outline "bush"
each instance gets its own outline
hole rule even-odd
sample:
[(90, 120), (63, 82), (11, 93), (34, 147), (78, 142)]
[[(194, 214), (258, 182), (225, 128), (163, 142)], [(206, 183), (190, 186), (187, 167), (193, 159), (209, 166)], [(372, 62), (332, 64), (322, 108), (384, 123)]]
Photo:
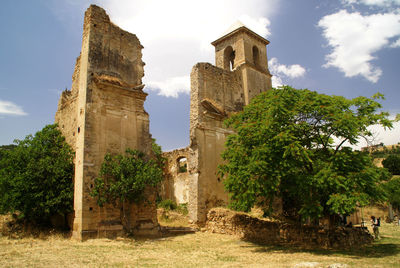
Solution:
[(173, 201), (169, 199), (165, 199), (167, 200), (162, 200), (159, 202), (158, 203), (158, 208), (162, 208), (167, 211), (175, 211), (183, 215), (187, 215), (188, 213), (187, 203), (178, 204), (178, 205)]
[(394, 209), (399, 210), (400, 208), (400, 177), (393, 177), (391, 180), (384, 184), (384, 188), (386, 191), (388, 200), (392, 205)]
[(36, 136), (29, 135), (23, 140), (15, 140), (16, 146), (12, 146), (7, 150), (1, 150), (0, 159), (0, 213), (4, 214), (9, 213), (19, 212), (20, 217), (30, 222), (37, 223), (49, 223), (50, 217), (56, 214), (62, 215), (71, 212), (73, 207), (73, 178), (74, 172), (73, 159), (74, 153), (61, 134), (56, 125), (48, 125), (34, 135)]
[(389, 155), (387, 158), (382, 161), (382, 165), (386, 168), (394, 175), (400, 175), (400, 155), (396, 155), (392, 154), (393, 155)]
[(166, 210), (173, 210), (177, 209), (177, 204), (173, 201), (169, 199), (165, 199), (167, 200), (163, 200), (158, 203), (158, 207), (161, 208), (162, 208)]
[(183, 203), (178, 205), (176, 210), (178, 210), (176, 211), (184, 215), (187, 215), (188, 213), (187, 203)]

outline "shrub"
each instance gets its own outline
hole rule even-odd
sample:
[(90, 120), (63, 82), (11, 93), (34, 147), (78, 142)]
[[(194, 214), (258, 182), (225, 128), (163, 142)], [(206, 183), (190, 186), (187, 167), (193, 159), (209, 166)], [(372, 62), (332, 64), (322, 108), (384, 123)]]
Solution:
[(56, 125), (47, 125), (33, 136), (29, 135), (23, 140), (16, 140), (16, 147), (12, 146), (7, 150), (2, 150), (0, 158), (0, 214), (19, 212), (20, 217), (30, 222), (37, 223), (48, 223), (52, 215), (58, 214), (62, 215), (72, 211), (73, 205), (73, 177), (74, 173), (73, 160), (73, 152), (58, 129)]
[(389, 155), (387, 158), (382, 161), (382, 165), (386, 168), (394, 175), (400, 175), (400, 155), (396, 155), (392, 154), (393, 155)]
[(176, 210), (178, 210), (176, 211), (184, 215), (187, 215), (188, 213), (187, 203), (183, 203), (178, 205)]
[(173, 210), (177, 209), (177, 204), (173, 201), (169, 199), (165, 199), (167, 200), (163, 200), (158, 203), (158, 207), (161, 208), (162, 208), (166, 210)]
[(119, 154), (115, 155), (106, 154), (102, 165), (100, 171), (99, 177), (95, 179), (95, 184), (93, 189), (90, 194), (97, 198), (97, 202), (100, 207), (106, 204), (122, 207), (123, 217), (126, 221), (123, 225), (129, 232), (131, 228), (129, 204), (134, 203), (139, 204), (145, 202), (150, 202), (148, 193), (146, 190), (152, 187), (156, 188), (163, 178), (162, 168), (158, 160), (149, 159), (142, 151), (127, 149), (124, 155)]

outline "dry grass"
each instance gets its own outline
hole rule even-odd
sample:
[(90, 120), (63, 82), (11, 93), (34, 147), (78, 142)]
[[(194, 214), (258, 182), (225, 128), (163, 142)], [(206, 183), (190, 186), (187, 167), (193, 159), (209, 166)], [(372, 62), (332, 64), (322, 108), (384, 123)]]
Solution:
[(349, 251), (305, 250), (294, 248), (263, 246), (243, 241), (231, 236), (201, 232), (159, 239), (148, 239), (138, 240), (121, 238), (116, 240), (100, 239), (81, 242), (66, 239), (59, 235), (51, 235), (44, 239), (27, 238), (19, 239), (11, 239), (4, 237), (0, 237), (0, 267), (138, 267), (292, 267), (300, 263), (318, 263), (315, 267), (327, 267), (331, 264), (336, 263), (346, 264), (350, 267), (399, 267), (400, 259), (400, 226), (385, 224), (381, 228), (381, 234), (383, 238), (372, 245), (360, 250)]
[(189, 217), (178, 212), (169, 210), (169, 211), (162, 209), (158, 208), (160, 209), (157, 209), (157, 217), (159, 224), (163, 226), (174, 227), (190, 227), (189, 221)]

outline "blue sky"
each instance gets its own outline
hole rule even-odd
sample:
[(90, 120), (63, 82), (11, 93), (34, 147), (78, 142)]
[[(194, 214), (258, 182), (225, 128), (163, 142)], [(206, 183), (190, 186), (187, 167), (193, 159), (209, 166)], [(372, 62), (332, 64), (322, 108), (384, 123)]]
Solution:
[[(85, 9), (92, 3), (103, 6), (114, 22), (122, 28), (136, 34), (144, 45), (143, 58), (146, 63), (144, 81), (148, 95), (145, 107), (150, 116), (150, 131), (165, 150), (188, 146), (189, 142), (189, 77), (192, 66), (198, 62), (214, 62), (214, 49), (210, 43), (222, 35), (235, 21), (239, 20), (271, 42), (267, 49), (270, 69), (274, 76), (273, 85), (288, 84), (296, 88), (306, 88), (327, 94), (344, 96), (351, 98), (362, 95), (369, 97), (379, 91), (385, 95), (384, 109), (393, 115), (400, 112), (400, 73), (399, 69), (400, 55), (400, 0), (308, 0), (300, 1), (278, 0), (205, 0), (201, 1), (157, 0), (100, 0), (96, 1), (74, 0), (2, 0), (0, 17), (0, 144), (9, 144), (41, 129), (44, 125), (53, 123), (59, 97), (62, 90), (71, 87), (71, 78), (76, 58), (80, 53), (83, 16)], [(394, 130), (385, 132), (378, 127), (373, 127), (377, 143), (391, 144), (400, 142), (400, 125), (396, 122)]]

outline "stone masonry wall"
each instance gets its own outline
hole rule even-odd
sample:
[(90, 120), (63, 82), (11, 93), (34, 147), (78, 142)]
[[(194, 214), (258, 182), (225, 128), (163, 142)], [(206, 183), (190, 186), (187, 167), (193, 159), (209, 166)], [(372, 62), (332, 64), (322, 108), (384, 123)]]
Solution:
[(207, 217), (206, 229), (210, 232), (234, 235), (239, 237), (244, 240), (262, 244), (276, 245), (281, 244), (290, 244), (310, 248), (318, 247), (321, 248), (332, 248), (341, 249), (359, 247), (372, 243), (373, 239), (372, 235), (368, 231), (357, 228), (339, 228), (332, 230), (323, 229), (319, 227), (307, 226), (300, 226), (292, 224), (266, 221), (257, 218), (251, 217), (244, 213), (240, 213), (221, 208), (214, 208), (209, 211)]
[(228, 202), (228, 195), (225, 191), (222, 178), (218, 177), (218, 167), (222, 162), (221, 154), (224, 150), (226, 139), (233, 131), (225, 127), (224, 122), (231, 114), (241, 111), (251, 100), (255, 96), (271, 88), (271, 76), (269, 72), (266, 48), (269, 41), (253, 32), (244, 26), (240, 26), (213, 42), (215, 49), (216, 66), (206, 63), (198, 63), (192, 68), (191, 77), (190, 133), (189, 158), (190, 167), (189, 190), (189, 201), (188, 208), (191, 221), (202, 224), (206, 221), (207, 212), (213, 207), (223, 205)]
[(73, 83), (72, 89), (63, 91), (59, 100), (58, 104), (58, 108), (55, 117), (55, 122), (59, 124), (59, 127), (63, 134), (66, 138), (66, 142), (71, 145), (73, 150), (76, 151), (76, 146), (77, 116), (77, 104), (78, 90), (80, 67), (80, 57), (78, 57), (76, 61), (74, 72), (72, 77)]
[(189, 217), (194, 222), (205, 223), (207, 212), (210, 208), (228, 203), (228, 195), (224, 189), (223, 182), (217, 175), (218, 165), (223, 162), (220, 156), (224, 149), (226, 138), (232, 131), (224, 127), (223, 121), (232, 113), (239, 111), (244, 107), (244, 101), (241, 74), (240, 70), (232, 72), (214, 66), (208, 63), (198, 63), (193, 68), (191, 74), (191, 96), (190, 119), (190, 156), (189, 163), (192, 163), (190, 170), (191, 174), (189, 186)]
[[(191, 178), (191, 166), (188, 160), (190, 159), (190, 151), (188, 147), (184, 148), (178, 149), (168, 152), (164, 152), (163, 156), (166, 160), (166, 165), (164, 169), (164, 180), (161, 186), (160, 193), (162, 199), (169, 199), (174, 201), (178, 204), (187, 203), (189, 202), (189, 185)], [(182, 172), (179, 170), (180, 162), (179, 164), (180, 159), (186, 159), (185, 163), (186, 165), (186, 171)]]
[[(144, 75), (140, 40), (134, 35), (121, 29), (112, 23), (104, 10), (92, 4), (85, 13), (81, 53), (77, 60), (73, 80), (72, 89), (63, 93), (60, 99), (56, 119), (63, 134), (76, 152), (75, 163), (75, 177), (73, 237), (80, 239), (103, 236), (112, 236), (122, 233), (123, 229), (121, 212), (119, 208), (111, 206), (99, 207), (94, 198), (90, 196), (90, 192), (94, 185), (94, 180), (98, 174), (106, 153), (116, 154), (125, 152), (126, 148), (137, 149), (149, 154), (151, 150), (151, 137), (149, 133), (149, 117), (143, 106), (147, 94), (143, 92), (142, 76)], [(158, 225), (155, 205), (139, 206), (131, 205), (130, 221), (134, 230), (143, 229), (147, 232), (156, 231)], [(149, 193), (155, 200), (155, 194), (149, 189)]]

